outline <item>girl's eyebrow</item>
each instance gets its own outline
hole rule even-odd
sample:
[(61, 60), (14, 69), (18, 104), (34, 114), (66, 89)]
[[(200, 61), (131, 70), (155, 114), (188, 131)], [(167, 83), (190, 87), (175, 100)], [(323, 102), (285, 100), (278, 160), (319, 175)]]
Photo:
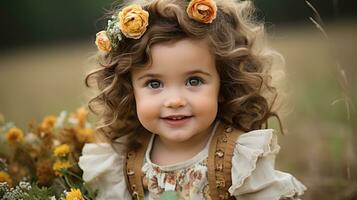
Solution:
[(193, 71), (188, 71), (190, 72), (185, 73), (186, 75), (197, 74), (202, 74), (207, 76), (211, 76), (211, 74), (207, 72), (200, 70), (191, 70)]
[[(136, 79), (139, 80), (146, 78), (161, 78), (162, 76), (162, 75), (154, 73), (148, 73), (144, 74), (145, 75), (139, 77), (139, 78)], [(193, 71), (189, 71), (185, 73), (185, 75), (200, 74), (206, 75), (207, 76), (211, 76), (211, 74), (207, 72), (200, 70), (191, 70)]]
[(144, 74), (144, 75), (139, 77), (139, 78), (136, 79), (139, 80), (146, 78), (158, 78), (163, 77), (159, 74), (151, 73), (146, 73), (148, 74)]

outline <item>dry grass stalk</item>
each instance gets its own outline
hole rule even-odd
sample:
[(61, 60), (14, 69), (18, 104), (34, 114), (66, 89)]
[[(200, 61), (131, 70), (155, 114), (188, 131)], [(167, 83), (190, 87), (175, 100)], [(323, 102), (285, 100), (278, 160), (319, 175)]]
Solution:
[[(342, 101), (344, 102), (346, 110), (348, 120), (351, 120), (351, 110), (355, 112), (354, 107), (352, 99), (348, 89), (348, 80), (345, 71), (341, 65), (336, 57), (337, 56), (334, 56), (336, 61), (336, 66), (338, 74), (337, 78), (342, 91), (342, 98), (333, 101), (331, 105), (334, 105), (339, 102)], [(316, 27), (323, 35), (327, 41), (331, 41), (330, 40), (327, 33), (323, 27), (323, 21), (319, 13), (315, 7), (307, 0), (305, 0), (306, 4), (310, 7), (313, 12), (314, 16), (309, 18)], [(329, 46), (331, 46), (331, 42), (328, 42)], [(332, 48), (330, 47), (330, 49), (334, 49)]]
[[(339, 85), (341, 89), (341, 98), (333, 101), (331, 105), (334, 105), (340, 102), (343, 102), (346, 110), (347, 119), (351, 125), (352, 134), (347, 138), (352, 138), (348, 142), (348, 147), (346, 147), (347, 155), (348, 153), (346, 161), (346, 178), (351, 181), (356, 180), (357, 166), (356, 159), (349, 160), (350, 156), (355, 157), (357, 154), (357, 126), (355, 125), (356, 121), (355, 108), (349, 91), (349, 83), (345, 71), (339, 62), (335, 53), (333, 53), (333, 49), (329, 38), (327, 33), (323, 27), (323, 22), (321, 17), (319, 13), (315, 7), (307, 0), (305, 0), (306, 4), (310, 7), (313, 12), (314, 17), (308, 17), (312, 22), (323, 35), (326, 40), (328, 41), (329, 49), (332, 53), (333, 56), (336, 61), (337, 78)], [(336, 9), (338, 4), (338, 0), (334, 0), (334, 8)]]

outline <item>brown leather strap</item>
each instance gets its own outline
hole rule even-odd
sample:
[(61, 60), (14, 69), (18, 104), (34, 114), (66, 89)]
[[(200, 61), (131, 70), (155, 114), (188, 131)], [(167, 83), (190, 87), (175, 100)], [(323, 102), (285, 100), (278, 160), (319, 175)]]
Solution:
[(138, 140), (141, 144), (140, 148), (133, 150), (129, 150), (127, 153), (126, 163), (124, 169), (124, 174), (126, 174), (127, 184), (129, 191), (132, 195), (134, 200), (135, 199), (144, 198), (144, 189), (142, 179), (142, 172), (141, 170), (143, 163), (144, 158), (148, 143), (149, 143), (151, 134), (145, 132), (140, 134), (139, 133)]
[(208, 159), (207, 163), (208, 167), (208, 182), (210, 191), (210, 195), (212, 199), (217, 200), (236, 199), (234, 197), (229, 195), (228, 190), (232, 183), (231, 178), (231, 173), (233, 152), (235, 145), (235, 143), (239, 135), (239, 131), (232, 128), (223, 124), (219, 124), (210, 144)]

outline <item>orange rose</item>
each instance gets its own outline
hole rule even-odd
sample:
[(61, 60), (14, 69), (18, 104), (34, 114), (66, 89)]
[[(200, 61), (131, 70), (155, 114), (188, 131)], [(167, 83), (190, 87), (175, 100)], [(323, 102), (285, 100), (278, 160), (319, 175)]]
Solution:
[(149, 13), (146, 11), (142, 9), (140, 5), (133, 4), (124, 8), (118, 15), (119, 21), (119, 27), (121, 31), (125, 36), (129, 38), (138, 39), (144, 34), (146, 30), (148, 25)]
[(111, 45), (111, 43), (106, 33), (106, 31), (101, 31), (96, 34), (96, 39), (95, 43), (97, 46), (99, 50), (106, 52), (110, 52), (112, 48)]
[(212, 21), (216, 18), (217, 8), (215, 1), (211, 0), (191, 0), (187, 8), (186, 12), (188, 13), (189, 17), (197, 21), (204, 23), (212, 23)]

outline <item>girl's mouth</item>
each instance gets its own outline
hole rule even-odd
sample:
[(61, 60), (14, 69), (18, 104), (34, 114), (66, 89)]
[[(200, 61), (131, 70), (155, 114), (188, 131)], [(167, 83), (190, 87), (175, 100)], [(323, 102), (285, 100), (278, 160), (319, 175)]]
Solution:
[(162, 119), (168, 124), (171, 126), (179, 126), (183, 125), (189, 121), (192, 116), (177, 115), (173, 115), (171, 116), (163, 117)]
[(182, 120), (183, 119), (192, 117), (192, 115), (167, 115), (169, 116), (162, 117), (162, 119), (175, 120)]

